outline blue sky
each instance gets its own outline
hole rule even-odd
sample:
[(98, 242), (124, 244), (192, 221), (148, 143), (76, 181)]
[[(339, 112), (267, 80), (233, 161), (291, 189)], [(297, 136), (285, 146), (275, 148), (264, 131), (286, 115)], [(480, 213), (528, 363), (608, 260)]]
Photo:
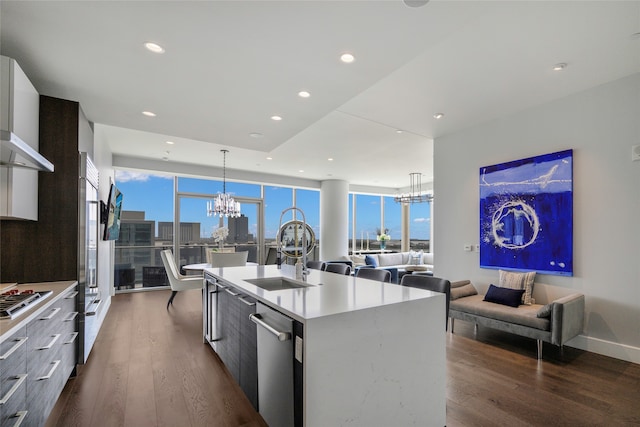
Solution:
[[(123, 211), (144, 211), (146, 220), (173, 222), (173, 176), (149, 174), (119, 170), (116, 174), (116, 185), (124, 195)], [(286, 187), (265, 186), (265, 235), (267, 239), (275, 237), (281, 212), (292, 205), (292, 197), (293, 189)], [(356, 235), (357, 239), (369, 232), (369, 237), (374, 240), (376, 231), (380, 226), (380, 196), (358, 195), (356, 197), (358, 214)], [(201, 236), (209, 237), (218, 223), (219, 219), (206, 216), (206, 203), (208, 198), (181, 198), (181, 222), (201, 222)], [(319, 191), (301, 189), (297, 190), (297, 204), (303, 211), (308, 222), (319, 237)], [(428, 204), (412, 205), (411, 214), (411, 238), (429, 239), (430, 224)], [(222, 191), (222, 182), (202, 179), (179, 177), (179, 191), (183, 192), (214, 195)], [(385, 200), (385, 226), (389, 228), (392, 239), (396, 240), (400, 238), (400, 207), (388, 196)], [(260, 198), (260, 185), (228, 182), (226, 191), (235, 195), (254, 198)], [(242, 204), (241, 212), (250, 218), (255, 218), (257, 212), (254, 204)], [(255, 232), (255, 225), (250, 222), (250, 232)], [(283, 222), (293, 218), (287, 213)]]

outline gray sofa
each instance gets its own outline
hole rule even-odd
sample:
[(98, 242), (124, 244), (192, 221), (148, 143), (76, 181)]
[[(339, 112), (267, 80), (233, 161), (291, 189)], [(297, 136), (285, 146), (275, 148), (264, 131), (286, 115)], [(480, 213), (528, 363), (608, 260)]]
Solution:
[[(362, 255), (354, 255), (350, 257), (354, 267), (355, 268), (366, 265), (365, 258), (367, 256), (374, 258), (379, 268), (396, 268), (399, 274), (404, 274), (407, 270), (408, 266), (410, 271), (414, 266), (411, 259), (410, 252), (398, 252), (396, 253), (386, 253)], [(433, 271), (433, 253), (424, 252), (418, 265), (420, 270)]]
[[(542, 343), (547, 342), (561, 347), (569, 340), (582, 333), (584, 324), (584, 312), (585, 300), (582, 294), (574, 293), (558, 298), (546, 304), (521, 305), (514, 307), (483, 301), (485, 295), (474, 293), (469, 286), (474, 287), (469, 281), (453, 282), (449, 313), (451, 321), (450, 330), (454, 333), (454, 320), (458, 319), (475, 323), (476, 328), (480, 325), (535, 339), (537, 340), (537, 358), (542, 360)], [(548, 316), (539, 317), (539, 313)]]

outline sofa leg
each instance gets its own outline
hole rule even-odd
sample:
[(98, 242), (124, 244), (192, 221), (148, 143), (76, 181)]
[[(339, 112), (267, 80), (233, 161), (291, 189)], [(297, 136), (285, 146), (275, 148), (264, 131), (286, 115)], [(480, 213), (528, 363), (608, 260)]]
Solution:
[(543, 344), (542, 340), (538, 339), (537, 342), (537, 358), (538, 360), (542, 360), (542, 354)]
[(454, 318), (450, 318), (450, 329), (451, 333), (454, 333)]
[(478, 329), (478, 324), (476, 323), (474, 323), (474, 335), (477, 335)]

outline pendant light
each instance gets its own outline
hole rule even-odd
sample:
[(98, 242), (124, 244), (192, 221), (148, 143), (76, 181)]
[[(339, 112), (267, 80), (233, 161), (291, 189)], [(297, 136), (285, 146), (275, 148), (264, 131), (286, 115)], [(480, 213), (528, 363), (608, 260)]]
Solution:
[(230, 195), (226, 193), (226, 154), (229, 150), (224, 149), (220, 150), (223, 154), (223, 192), (218, 194), (214, 200), (207, 202), (207, 216), (231, 217), (235, 218), (241, 215), (240, 208), (241, 210), (240, 203), (235, 201)]
[(409, 193), (405, 193), (394, 196), (394, 201), (400, 203), (407, 204), (429, 202), (433, 200), (433, 195), (425, 193), (423, 193), (422, 188), (421, 179), (422, 173), (410, 173), (410, 189)]

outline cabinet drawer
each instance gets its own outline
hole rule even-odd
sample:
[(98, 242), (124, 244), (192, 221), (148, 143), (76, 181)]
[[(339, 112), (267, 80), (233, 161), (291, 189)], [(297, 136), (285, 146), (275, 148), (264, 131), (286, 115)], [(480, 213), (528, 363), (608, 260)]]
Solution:
[[(26, 384), (27, 365), (26, 361), (27, 357), (27, 345), (26, 328), (22, 328), (0, 345), (0, 404), (0, 419), (7, 415), (7, 411), (18, 410), (19, 406), (24, 404), (26, 400)], [(16, 407), (16, 402), (22, 402)], [(0, 421), (0, 425), (6, 425)]]
[(68, 377), (64, 377), (64, 365), (62, 359), (56, 359), (47, 364), (42, 364), (34, 373), (29, 375), (27, 383), (27, 400), (29, 403), (29, 412), (26, 419), (26, 425), (43, 426), (61, 391)]
[[(9, 427), (16, 425), (19, 420), (21, 415), (27, 410), (26, 387), (26, 380), (20, 384), (11, 397), (6, 403), (0, 406), (0, 426)], [(27, 425), (24, 421), (21, 426)]]

